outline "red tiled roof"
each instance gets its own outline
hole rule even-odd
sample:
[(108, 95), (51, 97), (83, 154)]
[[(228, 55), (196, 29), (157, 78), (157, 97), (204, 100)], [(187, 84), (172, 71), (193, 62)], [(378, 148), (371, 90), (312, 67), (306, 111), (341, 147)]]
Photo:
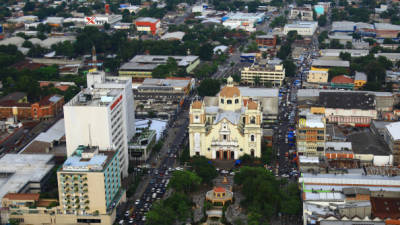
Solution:
[(30, 62), (32, 61), (25, 60), (23, 61), (21, 61), (14, 64), (13, 67), (14, 68), (17, 70), (22, 70), (26, 69), (33, 70), (46, 66), (44, 64), (36, 63)]
[(2, 198), (7, 198), (11, 200), (31, 200), (38, 201), (39, 199), (40, 194), (36, 193), (8, 193)]
[(333, 77), (331, 81), (332, 83), (343, 84), (354, 83), (354, 80), (353, 79), (349, 77), (344, 75), (339, 75), (341, 76), (335, 76), (334, 79)]
[(382, 219), (388, 218), (395, 219), (399, 219), (400, 217), (400, 198), (387, 198), (375, 197), (371, 197), (372, 213), (375, 217), (378, 217)]
[(214, 192), (220, 192), (218, 193), (222, 192), (226, 192), (225, 188), (221, 187), (214, 187)]
[(29, 103), (19, 103), (13, 100), (4, 100), (6, 101), (1, 101), (0, 103), (0, 107), (15, 107), (13, 106), (18, 107), (29, 107), (32, 105)]

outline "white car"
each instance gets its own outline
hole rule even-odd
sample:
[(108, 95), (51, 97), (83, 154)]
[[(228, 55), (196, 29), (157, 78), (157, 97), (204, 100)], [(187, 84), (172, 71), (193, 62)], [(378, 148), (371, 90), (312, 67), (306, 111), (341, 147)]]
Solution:
[(135, 205), (138, 205), (140, 203), (140, 199), (138, 199), (135, 201)]

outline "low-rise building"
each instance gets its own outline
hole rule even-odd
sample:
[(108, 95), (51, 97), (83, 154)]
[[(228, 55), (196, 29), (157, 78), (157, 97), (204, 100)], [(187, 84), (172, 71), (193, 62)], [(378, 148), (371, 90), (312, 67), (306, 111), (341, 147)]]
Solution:
[(322, 49), (320, 52), (321, 56), (334, 57), (339, 57), (340, 55), (340, 53), (348, 53), (352, 56), (350, 57), (356, 57), (367, 56), (369, 53), (369, 51), (367, 50), (347, 49)]
[(222, 25), (231, 29), (241, 29), (249, 32), (253, 32), (256, 31), (256, 24), (259, 23), (263, 22), (265, 17), (265, 13), (246, 13), (238, 12), (236, 13), (230, 13), (226, 15), (226, 16), (222, 18)]
[(41, 101), (32, 104), (27, 102), (26, 94), (24, 100), (17, 100), (13, 97), (17, 97), (19, 95), (19, 91), (15, 93), (12, 93), (0, 99), (0, 118), (3, 119), (10, 118), (12, 117), (17, 120), (28, 120), (32, 119), (37, 120), (51, 118), (56, 116), (62, 113), (64, 102), (64, 97), (59, 95), (52, 95), (44, 97)]
[(367, 76), (364, 72), (360, 72), (356, 71), (354, 81), (354, 88), (358, 89), (364, 86), (367, 82)]
[(159, 117), (168, 119), (176, 114), (181, 108), (194, 85), (194, 79), (190, 78), (169, 78), (163, 79), (145, 78), (141, 84), (134, 86), (133, 91), (135, 99), (136, 108), (135, 112), (137, 116), (148, 116), (149, 112), (155, 112), (157, 117)]
[(303, 21), (313, 21), (313, 12), (312, 8), (308, 7), (300, 7), (296, 8), (292, 8), (289, 15), (289, 19), (296, 20), (294, 19), (299, 19)]
[(277, 39), (275, 35), (268, 34), (266, 35), (257, 35), (256, 38), (256, 42), (258, 46), (259, 50), (263, 51), (271, 48), (275, 48), (277, 43)]
[(324, 156), (325, 142), (325, 138), (326, 124), (325, 119), (323, 115), (315, 115), (308, 112), (304, 114), (300, 114), (299, 117), (298, 123), (296, 127), (296, 140), (297, 150), (299, 155), (312, 156)]
[(46, 189), (45, 185), (49, 178), (50, 178), (52, 169), (55, 167), (54, 159), (54, 155), (42, 154), (5, 154), (0, 160), (0, 170), (3, 171), (3, 175), (0, 180), (1, 181), (0, 192), (0, 200), (8, 193), (38, 193), (42, 192)]
[(354, 87), (354, 79), (353, 79), (348, 76), (344, 75), (340, 75), (332, 78), (331, 82), (331, 86), (332, 88), (341, 89), (348, 89), (352, 90)]
[(130, 160), (139, 161), (147, 161), (151, 153), (151, 150), (156, 141), (156, 131), (148, 129), (137, 129), (136, 132), (135, 137), (134, 137), (128, 142), (128, 146), (130, 155)]
[(241, 82), (248, 84), (254, 85), (258, 82), (260, 84), (267, 85), (265, 84), (270, 83), (274, 86), (281, 86), (283, 81), (285, 77), (285, 70), (282, 64), (268, 64), (267, 62), (261, 63), (263, 62), (258, 62), (249, 67), (244, 67), (241, 72)]
[(308, 75), (307, 78), (307, 82), (312, 83), (327, 83), (328, 81), (329, 75), (327, 71), (318, 71), (310, 70)]
[[(381, 56), (386, 57), (386, 58), (394, 63), (400, 60), (400, 53), (376, 53), (375, 56), (376, 58)], [(400, 34), (400, 31), (399, 32)]]
[(397, 38), (398, 34), (400, 31), (400, 25), (396, 25), (388, 23), (374, 23), (374, 25), (376, 32), (376, 37), (379, 38)]
[(311, 36), (314, 34), (318, 27), (318, 23), (316, 22), (311, 21), (309, 22), (301, 21), (297, 21), (291, 24), (286, 24), (284, 27), (283, 32), (286, 36), (290, 31), (297, 31), (298, 34), (304, 36)]
[(327, 71), (330, 69), (328, 68), (336, 67), (350, 68), (350, 63), (349, 61), (337, 60), (324, 60), (316, 59), (312, 61), (312, 63), (311, 70), (318, 71)]
[(372, 120), (377, 118), (377, 114), (375, 97), (373, 94), (369, 94), (354, 92), (347, 93), (345, 92), (321, 92), (319, 96), (318, 106), (322, 107), (326, 118), (328, 123), (335, 123), (344, 125), (361, 126), (369, 126)]
[(96, 15), (84, 17), (84, 21), (87, 26), (102, 26), (107, 23), (107, 24), (112, 25), (121, 21), (122, 19), (122, 15), (114, 14), (96, 14)]
[(199, 65), (200, 61), (199, 57), (191, 55), (185, 56), (173, 56), (151, 55), (137, 55), (126, 63), (121, 66), (119, 70), (119, 76), (130, 76), (134, 78), (140, 78), (142, 79), (147, 78), (151, 78), (152, 71), (158, 66), (161, 65), (166, 64), (169, 58), (173, 58), (177, 61), (178, 67), (185, 69), (187, 73), (192, 73), (193, 70)]
[(152, 18), (148, 17), (140, 17), (135, 20), (135, 24), (137, 31), (148, 33), (153, 35), (157, 34), (160, 30), (161, 24), (159, 19)]
[(391, 123), (385, 126), (385, 129), (383, 133), (384, 139), (387, 144), (392, 152), (393, 156), (393, 163), (396, 165), (400, 165), (400, 122), (395, 122), (397, 123)]

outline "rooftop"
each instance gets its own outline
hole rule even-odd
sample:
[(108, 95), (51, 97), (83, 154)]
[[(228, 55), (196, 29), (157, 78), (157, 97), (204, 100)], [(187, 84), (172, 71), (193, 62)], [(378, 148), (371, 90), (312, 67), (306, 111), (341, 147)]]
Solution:
[(394, 140), (400, 140), (400, 122), (393, 122), (395, 123), (391, 123), (385, 126), (388, 131)]
[(396, 25), (388, 23), (374, 23), (375, 29), (380, 30), (396, 30), (400, 31), (400, 25)]
[(199, 59), (199, 58), (200, 57), (191, 55), (187, 56), (176, 56), (156, 55), (136, 55), (136, 56), (126, 63), (121, 66), (120, 70), (151, 70), (155, 69), (158, 65), (166, 64), (169, 57), (174, 58), (177, 62), (178, 66), (185, 67), (191, 64), (195, 61)]
[(187, 87), (191, 82), (191, 80), (189, 79), (161, 79), (149, 78), (145, 78), (143, 82), (138, 88), (141, 89), (141, 88), (156, 87), (154, 86), (161, 87), (166, 87), (183, 88)]
[(389, 218), (394, 219), (400, 219), (400, 198), (387, 198), (375, 197), (371, 197), (372, 211), (373, 214), (378, 217), (382, 219), (385, 219)]
[(366, 93), (348, 92), (349, 93), (343, 92), (321, 92), (319, 96), (319, 105), (327, 108), (331, 108), (354, 109), (361, 109), (366, 110), (371, 109), (375, 109), (375, 95)]
[(335, 60), (320, 60), (316, 59), (312, 61), (312, 66), (318, 66), (335, 67), (349, 67), (350, 65), (349, 61)]
[(308, 113), (304, 116), (305, 115), (300, 115), (299, 124), (298, 124), (300, 128), (306, 127), (309, 128), (325, 128), (324, 117), (323, 115), (319, 115)]
[(27, 183), (32, 182), (41, 182), (44, 177), (52, 170), (55, 165), (52, 161), (54, 156), (47, 154), (5, 154), (0, 160), (0, 169), (2, 176), (0, 179), (0, 199), (9, 192), (14, 193), (18, 193), (25, 187)]
[(347, 136), (349, 141), (352, 143), (352, 148), (354, 153), (359, 154), (363, 154), (384, 155), (389, 155), (390, 151), (386, 144), (385, 143), (384, 144), (382, 139), (373, 134), (367, 129), (368, 130), (363, 130), (359, 132), (355, 132), (351, 133)]
[(148, 22), (155, 23), (159, 21), (159, 19), (148, 17), (140, 17), (136, 19), (136, 22)]
[(109, 161), (111, 161), (113, 157), (118, 152), (112, 151), (99, 151), (98, 147), (94, 147), (84, 146), (80, 145), (77, 149), (74, 154), (67, 158), (62, 167), (62, 171), (102, 171)]
[(120, 97), (122, 93), (122, 90), (111, 88), (98, 88), (90, 89), (88, 88), (83, 90), (79, 93), (65, 105), (68, 106), (84, 106), (103, 107), (107, 107), (117, 100), (116, 99)]
[(10, 200), (27, 200), (38, 201), (40, 196), (40, 194), (38, 193), (8, 193), (2, 198), (6, 198)]
[(290, 24), (286, 24), (285, 27), (290, 28), (304, 28), (317, 27), (318, 25), (318, 23), (314, 21), (295, 21), (294, 23)]
[(340, 84), (350, 84), (348, 83), (353, 84), (354, 82), (354, 80), (348, 76), (344, 75), (338, 75), (340, 76), (336, 76), (332, 78), (331, 83)]
[(238, 87), (242, 96), (245, 97), (278, 97), (279, 95), (279, 89), (277, 88), (261, 88), (243, 87)]
[(316, 89), (299, 89), (297, 93), (298, 96), (301, 97), (317, 97), (321, 94), (319, 93), (327, 93), (331, 92), (336, 93), (365, 93), (374, 95), (377, 97), (391, 97), (394, 95), (390, 92), (381, 92), (363, 91), (359, 91), (341, 90), (334, 90)]
[(355, 80), (360, 80), (367, 81), (367, 76), (364, 72), (360, 72), (356, 71), (355, 76)]
[(181, 31), (176, 31), (178, 32), (169, 32), (165, 34), (160, 38), (163, 40), (182, 40), (185, 34), (185, 33)]

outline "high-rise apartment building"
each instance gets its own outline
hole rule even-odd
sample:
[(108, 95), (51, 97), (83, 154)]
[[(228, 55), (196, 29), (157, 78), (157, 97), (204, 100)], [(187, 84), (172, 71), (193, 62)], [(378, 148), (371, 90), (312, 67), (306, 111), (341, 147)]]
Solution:
[(71, 156), (75, 151), (79, 145), (83, 145), (98, 146), (102, 149), (117, 149), (122, 173), (124, 177), (128, 175), (129, 154), (128, 149), (128, 141), (135, 135), (134, 119), (134, 106), (131, 80), (120, 80), (105, 77), (104, 72), (98, 71), (87, 74), (87, 88), (83, 90), (79, 93), (64, 106), (64, 114), (66, 135), (67, 155)]
[(57, 172), (59, 192), (60, 207), (64, 214), (73, 214), (80, 215), (97, 213), (100, 214), (107, 214), (119, 201), (122, 195), (120, 169), (118, 155), (118, 151), (112, 151), (108, 150), (100, 151), (98, 147), (79, 146), (74, 153), (64, 163), (61, 169)]

